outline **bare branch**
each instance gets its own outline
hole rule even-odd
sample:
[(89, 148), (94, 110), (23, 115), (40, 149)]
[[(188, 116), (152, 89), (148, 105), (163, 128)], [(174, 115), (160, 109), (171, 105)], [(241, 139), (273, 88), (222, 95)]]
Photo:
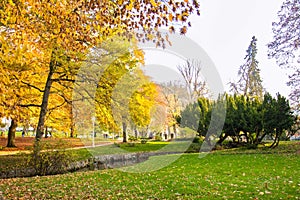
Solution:
[(32, 107), (41, 107), (41, 105), (35, 104), (18, 104), (19, 107), (27, 108)]
[(54, 82), (62, 82), (60, 81), (65, 82), (70, 82), (74, 83), (76, 81), (74, 79), (62, 78), (58, 78), (56, 79), (50, 79)]
[(45, 91), (33, 85), (31, 85), (31, 84), (24, 81), (22, 81), (20, 82), (32, 88), (37, 90), (42, 93)]

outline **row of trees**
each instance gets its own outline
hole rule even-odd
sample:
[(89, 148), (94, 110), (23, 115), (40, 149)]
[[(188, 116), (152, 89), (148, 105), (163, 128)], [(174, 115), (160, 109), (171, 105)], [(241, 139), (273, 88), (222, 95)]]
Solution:
[[(159, 27), (167, 27), (171, 33), (178, 31), (184, 35), (190, 23), (187, 18), (194, 12), (200, 14), (198, 1), (184, 1), (180, 3), (172, 1), (158, 1), (152, 0), (148, 1), (134, 0), (130, 1), (124, 0), (114, 1), (106, 0), (102, 1), (92, 0), (74, 0), (53, 1), (43, 0), (39, 1), (29, 0), (2, 0), (0, 4), (0, 90), (2, 95), (0, 99), (0, 117), (10, 118), (12, 122), (9, 131), (10, 141), (7, 146), (14, 146), (13, 142), (16, 126), (20, 123), (36, 127), (36, 139), (40, 140), (47, 126), (51, 126), (57, 129), (62, 129), (66, 132), (75, 132), (72, 128), (74, 124), (73, 117), (74, 111), (72, 106), (78, 98), (72, 98), (72, 92), (76, 85), (76, 76), (83, 64), (90, 61), (89, 56), (95, 47), (101, 47), (106, 41), (113, 40), (117, 36), (123, 37), (124, 40), (135, 41), (142, 41), (151, 40), (158, 46), (164, 46), (169, 37), (158, 32)], [(132, 64), (131, 58), (139, 58), (139, 49), (135, 45), (126, 50), (121, 58), (117, 57), (114, 64), (123, 63), (127, 67)], [(111, 59), (110, 50), (102, 49), (99, 54), (105, 54)], [(96, 65), (102, 65), (100, 60)], [(118, 62), (120, 58), (124, 61)], [(139, 29), (139, 33), (134, 32)], [(83, 98), (88, 97), (84, 94)]]
[[(243, 137), (246, 143), (256, 145), (260, 143), (267, 135), (274, 140), (272, 147), (277, 146), (280, 138), (284, 133), (284, 137), (289, 136), (297, 131), (296, 118), (286, 98), (279, 94), (275, 98), (266, 92), (263, 86), (257, 59), (257, 38), (253, 36), (244, 58), (245, 62), (240, 68), (238, 72), (238, 80), (234, 82), (229, 83), (233, 95), (226, 94), (220, 96), (218, 100), (213, 101), (200, 95), (197, 102), (188, 105), (182, 112), (178, 121), (182, 127), (188, 127), (198, 132), (199, 136), (211, 136), (218, 137), (218, 143), (221, 144), (230, 137), (234, 142), (239, 143)], [(225, 122), (221, 133), (217, 133), (219, 128), (213, 126), (218, 126), (218, 122), (225, 118)]]
[[(139, 72), (132, 72), (143, 59), (141, 52), (134, 43), (138, 41), (144, 41), (151, 40), (159, 46), (164, 46), (169, 36), (160, 34), (158, 27), (168, 27), (171, 33), (177, 30), (184, 35), (190, 23), (187, 18), (194, 12), (199, 13), (199, 4), (195, 1), (183, 1), (179, 3), (172, 1), (142, 1), (138, 0), (128, 1), (124, 0), (116, 1), (77, 0), (52, 1), (44, 0), (39, 1), (27, 0), (5, 0), (0, 2), (0, 89), (1, 93), (0, 102), (0, 117), (5, 117), (13, 119), (9, 131), (9, 141), (8, 146), (13, 146), (14, 133), (18, 123), (35, 127), (37, 132), (36, 137), (39, 141), (48, 125), (74, 134), (74, 117), (82, 117), (76, 115), (73, 105), (79, 100), (89, 102), (96, 97), (94, 104), (98, 113), (97, 118), (104, 129), (112, 129), (120, 124), (115, 124), (112, 118), (113, 114), (111, 100), (117, 82), (126, 74), (130, 73), (135, 77), (143, 77)], [(294, 60), (299, 56), (299, 32), (298, 28), (299, 20), (299, 1), (285, 1), (279, 13), (280, 21), (273, 24), (274, 42), (269, 44), (270, 56), (276, 58), (280, 65), (294, 70), (289, 83), (293, 89), (291, 97), (295, 105), (299, 105), (299, 68)], [(261, 102), (264, 98), (262, 86), (256, 59), (256, 40), (254, 36), (247, 51), (245, 64), (241, 66), (239, 73), (239, 80), (231, 85), (234, 93), (245, 95), (252, 99), (258, 97)], [(189, 101), (206, 93), (205, 83), (198, 80), (199, 68), (193, 71), (185, 71), (198, 64), (188, 60), (186, 68), (178, 68), (188, 85)], [(128, 97), (124, 102), (131, 102), (129, 109), (145, 109), (142, 113), (149, 113), (149, 105), (153, 105), (155, 95), (153, 91), (156, 86), (146, 83), (139, 89), (139, 93), (133, 93), (134, 98)], [(96, 95), (86, 91), (80, 96), (73, 97), (72, 93), (79, 82), (87, 80), (93, 82), (97, 89)], [(126, 50), (119, 51), (106, 45), (111, 40), (116, 41), (116, 37), (131, 41)], [(81, 77), (79, 81), (76, 78), (83, 65), (88, 69), (93, 70), (95, 77), (89, 78)], [(145, 121), (138, 119), (136, 114), (132, 114), (132, 118), (141, 126), (149, 122), (149, 118), (144, 116)], [(129, 123), (122, 113), (119, 117), (123, 128)], [(178, 118), (178, 110), (174, 108), (170, 115), (173, 119)], [(91, 60), (90, 54), (97, 54), (99, 59)], [(167, 95), (170, 101), (177, 102), (176, 98), (170, 98), (171, 95)], [(141, 33), (135, 33), (133, 29), (140, 29)], [(107, 98), (103, 98), (103, 91), (107, 92)], [(145, 94), (147, 98), (142, 99), (141, 94)], [(132, 106), (141, 102), (140, 106)], [(99, 75), (103, 77), (98, 81)], [(114, 46), (119, 46), (118, 41)], [(95, 66), (103, 66), (99, 69)], [(90, 121), (90, 117), (85, 119)]]
[(267, 136), (268, 136), (274, 140), (272, 147), (277, 146), (282, 135), (283, 137), (292, 136), (287, 133), (293, 133), (292, 129), (296, 122), (296, 119), (290, 107), (289, 101), (278, 93), (276, 97), (272, 97), (269, 93), (266, 93), (261, 101), (258, 97), (255, 98), (243, 95), (230, 95), (226, 94), (219, 97), (218, 101), (212, 101), (206, 98), (199, 98), (198, 102), (193, 104), (188, 105), (186, 109), (182, 113), (182, 119), (180, 122), (181, 126), (190, 128), (197, 131), (200, 136), (206, 136), (207, 133), (210, 126), (214, 126), (214, 122), (211, 120), (213, 111), (222, 101), (226, 106), (226, 114), (225, 123), (221, 134), (219, 135), (218, 142), (220, 145), (226, 139), (230, 138), (237, 143), (241, 142), (241, 138), (245, 138), (244, 142), (257, 145)]

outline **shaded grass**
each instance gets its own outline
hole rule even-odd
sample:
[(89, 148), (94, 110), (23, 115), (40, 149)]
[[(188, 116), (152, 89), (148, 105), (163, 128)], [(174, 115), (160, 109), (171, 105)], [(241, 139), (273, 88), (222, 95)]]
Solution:
[(0, 171), (4, 171), (9, 170), (21, 168), (26, 164), (29, 158), (29, 155), (27, 154), (18, 154), (16, 155), (12, 155), (0, 156)]
[[(183, 152), (188, 149), (188, 148), (190, 144), (187, 142), (149, 142), (145, 144), (137, 143), (118, 143), (110, 145), (96, 147), (94, 148), (88, 148), (84, 150), (74, 150), (74, 153), (78, 155), (78, 158), (87, 158), (85, 153), (86, 151), (90, 153), (91, 155), (95, 156), (99, 155), (118, 154), (126, 154), (136, 152), (154, 152), (152, 151), (161, 152)], [(202, 144), (197, 145), (200, 147), (201, 145)]]
[(269, 147), (271, 143), (262, 144), (258, 145), (257, 149), (249, 149), (246, 147), (235, 148), (222, 150), (220, 151), (216, 151), (216, 153), (225, 154), (289, 154), (300, 153), (300, 142), (296, 141), (281, 141), (279, 145), (275, 148), (269, 148)]
[[(191, 154), (185, 155), (163, 169), (152, 172), (140, 173), (129, 173), (123, 172), (117, 169), (97, 171), (74, 173), (62, 175), (27, 178), (20, 178), (0, 180), (0, 190), (5, 199), (17, 199), (21, 198), (26, 199), (295, 199), (299, 198), (300, 191), (299, 164), (299, 155), (293, 154), (227, 154), (225, 155), (212, 153), (199, 160), (199, 154)], [(143, 165), (151, 166), (169, 159), (177, 155), (151, 157), (147, 162), (138, 164), (136, 167)]]

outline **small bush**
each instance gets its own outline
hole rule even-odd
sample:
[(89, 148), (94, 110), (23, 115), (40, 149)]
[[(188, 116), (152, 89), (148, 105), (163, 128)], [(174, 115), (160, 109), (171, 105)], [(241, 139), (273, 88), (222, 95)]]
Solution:
[(203, 139), (201, 137), (198, 136), (194, 137), (194, 138), (192, 142), (194, 143), (198, 143), (203, 142)]
[(212, 149), (215, 150), (223, 150), (224, 149), (222, 145), (218, 144), (216, 144), (216, 146)]
[(130, 147), (135, 147), (135, 143), (127, 143), (127, 145), (125, 146)]
[(141, 139), (141, 144), (146, 144), (147, 142), (147, 140), (145, 139)]
[(155, 135), (154, 140), (157, 141), (162, 141), (162, 137), (159, 135)]
[(130, 142), (134, 142), (138, 140), (137, 139), (135, 136), (129, 135), (128, 139)]
[(248, 149), (257, 149), (258, 147), (258, 145), (256, 144), (247, 144), (246, 147)]
[(192, 143), (186, 151), (186, 153), (198, 153), (200, 150), (202, 145), (202, 141), (201, 143)]
[(228, 149), (235, 148), (239, 147), (239, 144), (235, 142), (231, 141), (224, 141), (223, 143), (223, 147), (227, 148)]
[(118, 144), (120, 143), (114, 142), (114, 144), (116, 147), (120, 147), (122, 145)]
[(45, 175), (56, 174), (66, 172), (68, 166), (74, 161), (72, 151), (67, 151), (66, 148), (67, 147), (66, 142), (65, 142), (61, 140), (56, 143), (52, 144), (48, 142), (39, 141), (34, 144), (33, 152), (31, 154), (29, 160), (29, 165), (33, 167), (35, 171), (36, 175)]

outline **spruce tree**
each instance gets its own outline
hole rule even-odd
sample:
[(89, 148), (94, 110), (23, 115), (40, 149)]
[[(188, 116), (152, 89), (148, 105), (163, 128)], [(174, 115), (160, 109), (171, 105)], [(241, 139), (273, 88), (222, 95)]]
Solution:
[(231, 91), (238, 94), (242, 94), (246, 96), (253, 97), (258, 96), (261, 100), (263, 96), (263, 90), (262, 81), (260, 75), (260, 70), (258, 67), (258, 62), (256, 58), (257, 52), (257, 40), (255, 36), (253, 36), (250, 44), (246, 52), (248, 52), (247, 53), (244, 59), (245, 63), (239, 67), (238, 75), (239, 79), (238, 79), (237, 83), (232, 82), (230, 83)]

